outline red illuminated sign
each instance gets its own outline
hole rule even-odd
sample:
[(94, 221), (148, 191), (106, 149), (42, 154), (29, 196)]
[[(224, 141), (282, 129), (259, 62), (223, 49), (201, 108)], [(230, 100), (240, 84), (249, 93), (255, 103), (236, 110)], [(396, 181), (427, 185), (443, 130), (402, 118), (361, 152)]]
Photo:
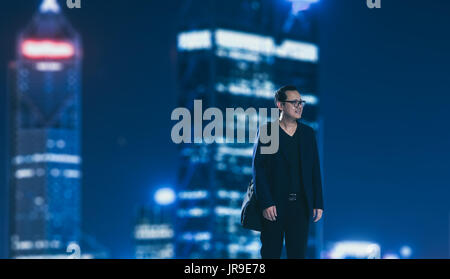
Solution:
[(35, 40), (29, 39), (22, 42), (21, 51), (24, 56), (30, 59), (65, 59), (73, 57), (75, 53), (74, 47), (71, 43), (62, 41), (50, 40)]

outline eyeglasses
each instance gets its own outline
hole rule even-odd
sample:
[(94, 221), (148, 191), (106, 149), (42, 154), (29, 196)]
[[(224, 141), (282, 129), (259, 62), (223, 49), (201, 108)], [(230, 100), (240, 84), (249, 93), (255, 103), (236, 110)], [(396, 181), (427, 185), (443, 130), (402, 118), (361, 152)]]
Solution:
[(307, 101), (302, 100), (298, 101), (300, 100), (287, 100), (285, 101), (282, 102), (292, 103), (290, 104), (294, 105), (297, 109), (300, 105), (303, 107), (305, 106), (306, 102)]

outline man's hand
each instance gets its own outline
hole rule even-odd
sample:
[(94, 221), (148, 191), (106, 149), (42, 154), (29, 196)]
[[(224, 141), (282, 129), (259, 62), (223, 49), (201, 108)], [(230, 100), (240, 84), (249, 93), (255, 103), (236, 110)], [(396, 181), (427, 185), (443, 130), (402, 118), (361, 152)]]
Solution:
[(314, 221), (315, 222), (319, 221), (321, 219), (323, 212), (323, 210), (321, 209), (313, 209), (313, 218), (315, 218)]
[(277, 216), (276, 207), (277, 206), (272, 206), (263, 210), (263, 214), (264, 218), (265, 218), (270, 221), (275, 221)]

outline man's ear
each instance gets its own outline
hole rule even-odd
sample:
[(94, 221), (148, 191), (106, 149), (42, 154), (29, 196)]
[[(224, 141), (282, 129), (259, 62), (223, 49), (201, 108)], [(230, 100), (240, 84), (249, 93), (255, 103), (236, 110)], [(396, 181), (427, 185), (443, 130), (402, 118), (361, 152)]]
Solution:
[(277, 100), (277, 105), (278, 109), (282, 110), (282, 103), (278, 101)]

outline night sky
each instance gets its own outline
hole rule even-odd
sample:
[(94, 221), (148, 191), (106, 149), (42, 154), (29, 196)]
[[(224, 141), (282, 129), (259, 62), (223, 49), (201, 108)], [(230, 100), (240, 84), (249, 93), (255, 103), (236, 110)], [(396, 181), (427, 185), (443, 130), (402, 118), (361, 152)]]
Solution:
[[(382, 9), (369, 10), (363, 0), (322, 0), (318, 5), (320, 12), (320, 83), (321, 109), (324, 120), (324, 142), (323, 171), (325, 192), (324, 235), (326, 242), (350, 239), (370, 240), (380, 243), (383, 252), (397, 252), (403, 244), (413, 247), (413, 258), (448, 258), (450, 253), (449, 236), (450, 207), (449, 203), (450, 133), (447, 122), (450, 117), (450, 38), (450, 2), (443, 0), (422, 1), (382, 0)], [(82, 0), (82, 8), (70, 10), (64, 7), (63, 11), (82, 36), (84, 49), (83, 82), (83, 154), (83, 231), (108, 248), (112, 258), (133, 258), (132, 232), (137, 208), (151, 201), (153, 188), (165, 185), (174, 185), (177, 168), (177, 146), (171, 142), (170, 131), (173, 124), (169, 117), (176, 104), (176, 90), (174, 70), (177, 1), (120, 1)], [(40, 1), (16, 0), (2, 3), (0, 14), (0, 106), (2, 112), (0, 126), (0, 177), (2, 256), (6, 256), (6, 214), (7, 204), (5, 179), (6, 145), (6, 64), (14, 58), (15, 36), (30, 20)]]

